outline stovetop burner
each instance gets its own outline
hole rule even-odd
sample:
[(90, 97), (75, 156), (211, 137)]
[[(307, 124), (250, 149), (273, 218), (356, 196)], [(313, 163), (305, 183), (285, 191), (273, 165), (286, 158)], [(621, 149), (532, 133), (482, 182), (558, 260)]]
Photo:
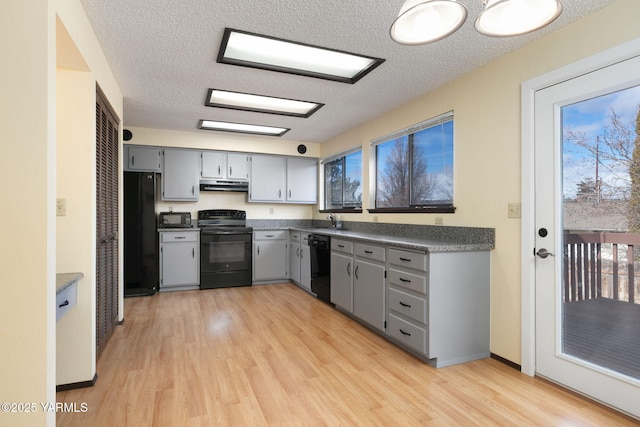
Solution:
[(198, 211), (198, 219), (197, 224), (203, 231), (210, 232), (234, 234), (245, 232), (245, 233), (252, 232), (252, 228), (246, 226), (246, 211), (240, 210), (218, 209), (214, 209), (210, 210), (204, 210)]

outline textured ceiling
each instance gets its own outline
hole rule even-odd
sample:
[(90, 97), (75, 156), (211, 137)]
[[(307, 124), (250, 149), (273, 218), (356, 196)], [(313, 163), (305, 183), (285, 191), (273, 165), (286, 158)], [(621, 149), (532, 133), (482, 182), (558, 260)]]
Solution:
[[(418, 46), (402, 46), (390, 40), (389, 29), (404, 0), (135, 0), (80, 0), (87, 14), (124, 96), (124, 127), (129, 126), (199, 132), (212, 132), (196, 129), (200, 119), (230, 121), (292, 128), (283, 138), (306, 142), (322, 142), (450, 81), (544, 35), (598, 10), (616, 0), (561, 0), (565, 9), (559, 19), (548, 27), (528, 35), (509, 38), (492, 38), (480, 35), (474, 30), (474, 21), (482, 9), (482, 0), (462, 0), (469, 12), (467, 22), (452, 36), (433, 44)], [(232, 28), (385, 59), (384, 63), (354, 85), (217, 63), (216, 58), (225, 26)], [(324, 107), (307, 119), (213, 108), (204, 106), (207, 88), (214, 88), (325, 103)]]

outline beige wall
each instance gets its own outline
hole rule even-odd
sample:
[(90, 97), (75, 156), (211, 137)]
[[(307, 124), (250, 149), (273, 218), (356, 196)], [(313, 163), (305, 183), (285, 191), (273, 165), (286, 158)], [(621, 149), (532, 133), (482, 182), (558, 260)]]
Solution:
[(95, 129), (94, 125), (95, 105), (95, 80), (89, 72), (58, 68), (57, 73), (57, 179), (56, 197), (66, 201), (66, 215), (56, 217), (56, 238), (57, 272), (82, 272), (85, 276), (78, 284), (77, 305), (57, 322), (57, 352), (56, 375), (58, 385), (87, 381), (93, 378), (96, 370), (95, 363), (95, 276), (95, 179), (91, 179), (95, 174)]
[[(121, 94), (102, 51), (78, 0), (62, 1), (57, 2), (57, 105), (57, 198), (66, 199), (67, 215), (56, 218), (57, 255), (56, 272), (80, 272), (85, 275), (78, 285), (78, 303), (57, 323), (57, 357), (56, 384), (64, 384), (91, 381), (96, 373), (95, 324), (96, 315), (95, 304), (96, 300), (95, 257), (96, 246), (95, 173), (95, 118), (96, 84), (102, 89), (118, 117), (123, 117)], [(119, 286), (122, 291), (122, 251), (119, 253), (120, 276)]]
[[(0, 209), (0, 257), (1, 261), (0, 278), (3, 296), (0, 300), (0, 402), (55, 402), (55, 219), (54, 214), (55, 186), (55, 13), (49, 2), (23, 1), (4, 2), (0, 16), (0, 51), (3, 55), (0, 70), (0, 130), (0, 181), (3, 203)], [(37, 413), (0, 413), (0, 424), (15, 426), (53, 425), (55, 414), (46, 414), (39, 407)]]
[[(443, 217), (446, 225), (492, 227), (496, 229), (496, 248), (492, 253), (491, 296), (491, 351), (516, 363), (521, 362), (520, 331), (520, 255), (521, 251), (520, 220), (507, 218), (507, 203), (520, 202), (521, 148), (520, 86), (523, 81), (640, 36), (640, 4), (635, 0), (621, 0), (601, 11), (464, 76), (441, 88), (414, 100), (384, 115), (323, 144), (321, 155), (326, 156), (359, 144), (363, 145), (363, 159), (369, 157), (369, 141), (402, 128), (448, 111), (454, 110), (455, 166), (454, 180), (456, 213), (447, 215), (415, 214), (377, 215), (380, 222), (433, 224), (436, 216)], [(345, 220), (373, 221), (373, 215), (364, 213), (360, 215), (344, 215)], [(370, 186), (365, 162), (363, 189)], [(370, 195), (364, 194), (364, 207), (368, 206)]]
[[(194, 148), (253, 153), (265, 153), (292, 156), (299, 156), (296, 150), (300, 142), (263, 137), (218, 134), (214, 132), (180, 132), (146, 128), (126, 127), (133, 132), (133, 137), (128, 143), (139, 145), (151, 145), (165, 147)], [(316, 207), (311, 205), (248, 203), (246, 193), (201, 192), (199, 202), (158, 202), (156, 211), (165, 211), (171, 208), (175, 211), (190, 211), (195, 219), (197, 210), (219, 208), (225, 208), (247, 210), (247, 219), (310, 219)], [(304, 157), (319, 157), (320, 144), (314, 143), (305, 143), (307, 151)], [(157, 199), (161, 200), (158, 194)]]
[[(3, 285), (4, 296), (0, 303), (0, 402), (32, 402), (38, 404), (36, 413), (1, 413), (0, 424), (16, 426), (55, 425), (55, 413), (42, 411), (41, 403), (55, 403), (56, 367), (55, 275), (58, 269), (86, 269), (86, 262), (76, 263), (77, 252), (71, 251), (72, 245), (58, 244), (57, 225), (66, 231), (70, 228), (68, 224), (57, 224), (55, 213), (57, 190), (57, 159), (63, 167), (76, 162), (95, 162), (95, 158), (80, 156), (73, 159), (66, 156), (67, 152), (83, 153), (84, 144), (94, 145), (95, 131), (92, 118), (95, 107), (95, 81), (102, 86), (118, 114), (122, 117), (122, 97), (81, 6), (78, 0), (65, 0), (46, 2), (27, 0), (4, 3), (0, 17), (0, 50), (3, 54), (3, 65), (0, 69), (0, 84), (3, 95), (0, 102), (0, 127), (2, 134), (0, 145), (0, 179), (4, 203), (1, 209), (0, 238), (0, 281)], [(60, 89), (67, 92), (70, 83), (64, 76), (56, 80), (56, 49), (64, 53), (69, 40), (62, 42), (56, 38), (56, 24), (63, 24), (69, 34), (64, 34), (74, 42), (92, 74), (75, 81), (92, 92), (81, 95), (89, 110), (90, 132), (84, 140), (70, 138), (63, 143), (76, 144), (61, 149), (62, 158), (58, 159), (57, 140), (65, 131), (56, 135), (57, 98), (65, 94), (56, 93), (56, 82), (61, 84)], [(83, 188), (67, 185), (72, 180), (62, 176), (61, 190), (67, 199), (70, 219), (79, 220), (84, 232), (75, 240), (84, 251), (90, 246), (95, 227), (88, 230), (86, 212), (77, 216), (79, 205), (92, 203), (87, 199), (78, 205), (77, 191), (84, 192)], [(84, 324), (77, 343), (95, 345), (87, 331), (92, 325)], [(95, 372), (95, 364), (82, 359), (80, 363), (84, 373)], [(94, 178), (83, 169), (75, 178), (91, 182)], [(86, 287), (81, 298), (86, 299), (86, 291), (93, 292), (92, 283), (80, 283)], [(91, 200), (91, 192), (81, 196)]]

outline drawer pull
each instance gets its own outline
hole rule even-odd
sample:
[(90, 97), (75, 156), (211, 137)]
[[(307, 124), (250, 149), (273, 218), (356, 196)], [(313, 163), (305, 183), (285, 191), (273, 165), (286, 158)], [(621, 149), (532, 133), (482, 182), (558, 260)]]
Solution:
[(406, 262), (408, 262), (412, 261), (411, 259), (400, 257), (399, 260)]
[(272, 234), (271, 234), (265, 235), (266, 238), (271, 238), (276, 236)]
[(340, 248), (344, 248), (345, 246), (341, 244), (336, 245)]
[(175, 236), (176, 241), (177, 240), (180, 239), (184, 239), (187, 237), (185, 236)]
[(411, 308), (411, 305), (403, 302), (401, 301), (399, 301), (399, 303), (401, 306)]
[(407, 336), (411, 336), (411, 333), (406, 332), (401, 329), (398, 330), (402, 333), (402, 334)]
[(367, 254), (373, 254), (373, 251), (367, 250), (363, 251)]
[(402, 282), (407, 283), (411, 283), (411, 280), (402, 278), (401, 276), (399, 279)]
[(57, 307), (61, 308), (65, 306), (68, 306), (70, 304), (68, 300), (65, 300), (65, 301)]

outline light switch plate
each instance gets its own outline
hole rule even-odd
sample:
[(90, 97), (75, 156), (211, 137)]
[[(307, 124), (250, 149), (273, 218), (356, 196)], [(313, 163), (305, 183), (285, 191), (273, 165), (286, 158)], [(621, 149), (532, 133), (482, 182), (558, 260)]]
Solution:
[(509, 203), (508, 206), (508, 218), (521, 218), (521, 204), (519, 203)]
[(56, 215), (59, 216), (66, 216), (66, 199), (62, 198), (57, 198), (56, 201)]

